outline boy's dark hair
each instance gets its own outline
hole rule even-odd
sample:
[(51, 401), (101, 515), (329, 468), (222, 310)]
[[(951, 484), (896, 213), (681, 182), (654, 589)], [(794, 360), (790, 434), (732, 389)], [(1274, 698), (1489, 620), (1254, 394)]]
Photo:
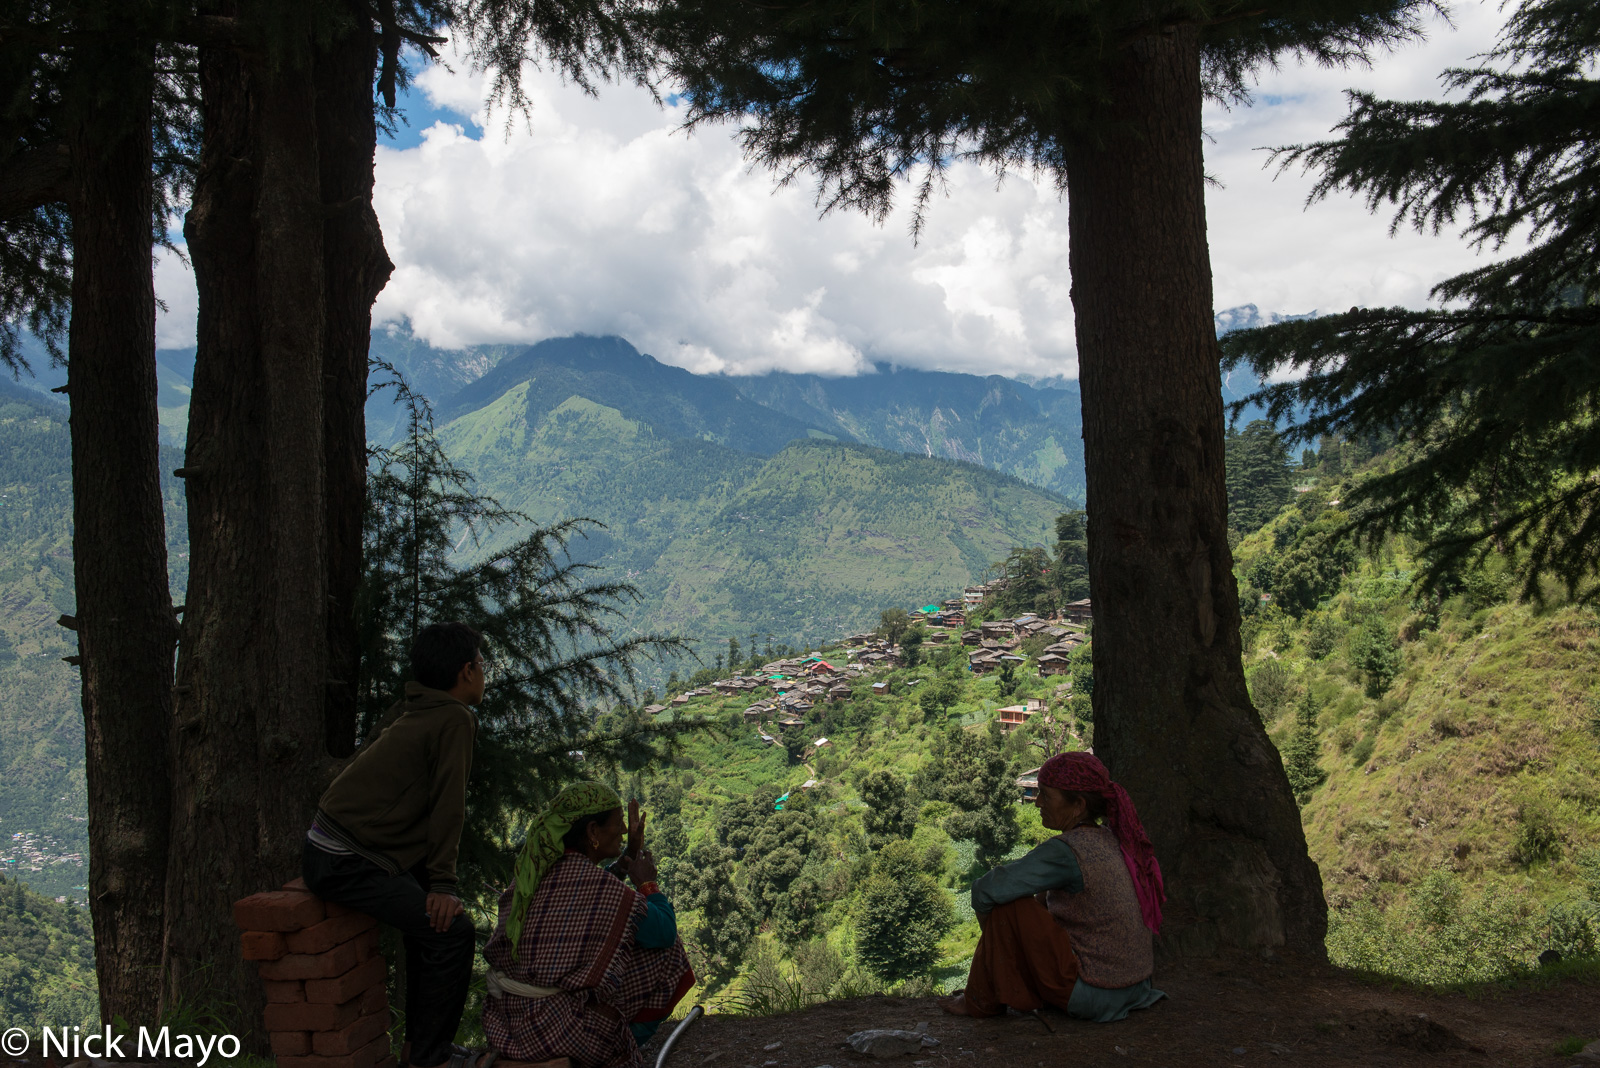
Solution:
[(412, 646), (410, 656), (412, 678), (423, 686), (438, 690), (450, 690), (457, 682), (461, 668), (475, 658), (481, 649), (482, 637), (478, 631), (461, 622), (429, 624), (419, 632)]

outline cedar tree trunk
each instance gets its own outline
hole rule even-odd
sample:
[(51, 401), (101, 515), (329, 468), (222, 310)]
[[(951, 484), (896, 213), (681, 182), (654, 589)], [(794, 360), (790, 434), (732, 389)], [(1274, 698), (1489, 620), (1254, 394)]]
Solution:
[(151, 53), (136, 49), (111, 56), (91, 42), (83, 44), (72, 83), (77, 99), (68, 135), (72, 168), (74, 261), (69, 349), (74, 526), (73, 545), (89, 815), (89, 888), (101, 1016), (153, 1024), (157, 1021), (170, 794), (166, 748), (172, 710), (172, 664), (177, 631), (169, 589), (160, 475), (152, 245)]
[(362, 524), (365, 501), (366, 447), (364, 416), (372, 304), (392, 271), (372, 202), (376, 134), (372, 90), (377, 58), (377, 37), (363, 26), (334, 42), (316, 61), (317, 109), (322, 202), (330, 207), (324, 233), (326, 324), (324, 348), (324, 446), (326, 450), (326, 511), (329, 678), (326, 707), (326, 744), (329, 753), (340, 758), (354, 753), (357, 727), (357, 685), (360, 651), (356, 614), (356, 594), (362, 567)]
[(1079, 137), (1066, 144), (1070, 250), (1084, 424), (1090, 576), (1094, 595), (1095, 749), (1137, 804), (1164, 870), (1169, 897), (1161, 947), (1166, 954), (1193, 955), (1279, 946), (1320, 957), (1327, 920), (1319, 871), (1308, 855), (1300, 820), (1281, 762), (1249, 700), (1242, 668), (1236, 583), (1227, 539), (1223, 416), (1205, 221), (1198, 30), (1192, 23), (1148, 33), (1121, 47), (1098, 136)]
[(280, 51), (201, 48), (205, 140), (194, 198), (186, 227), (199, 293), (198, 347), (186, 463), (191, 562), (173, 737), (174, 795), (166, 938), (167, 1000), (224, 1006), (242, 1035), (259, 1017), (262, 994), (253, 969), (239, 960), (230, 903), (298, 875), (301, 842), (326, 776), (327, 587), (325, 522), (323, 225), (310, 47)]

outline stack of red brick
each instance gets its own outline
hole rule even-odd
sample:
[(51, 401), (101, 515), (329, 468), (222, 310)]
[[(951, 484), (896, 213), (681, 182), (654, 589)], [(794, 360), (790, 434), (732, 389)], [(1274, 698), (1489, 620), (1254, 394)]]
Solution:
[(396, 1062), (390, 1051), (387, 962), (379, 951), (377, 923), (373, 918), (316, 897), (298, 879), (278, 891), (258, 893), (233, 904), (234, 923), (241, 929), (243, 958), (258, 961), (266, 993), (265, 1023), (279, 1068), (395, 1068)]

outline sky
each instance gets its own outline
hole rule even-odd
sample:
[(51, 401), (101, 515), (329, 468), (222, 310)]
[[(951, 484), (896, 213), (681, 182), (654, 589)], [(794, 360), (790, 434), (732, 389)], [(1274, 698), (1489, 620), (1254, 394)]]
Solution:
[[(729, 126), (682, 132), (683, 109), (630, 86), (603, 86), (593, 99), (549, 74), (529, 73), (532, 112), (524, 118), (484, 110), (484, 78), (454, 60), (420, 70), (404, 102), (410, 124), (378, 147), (375, 203), (395, 272), (374, 307), (374, 323), (403, 324), (437, 347), (530, 342), (576, 333), (620, 335), (664, 362), (704, 373), (753, 374), (775, 369), (836, 375), (869, 372), (875, 363), (986, 374), (1076, 377), (1067, 252), (1067, 207), (1050, 179), (1011, 174), (1002, 183), (978, 165), (954, 166), (916, 241), (910, 235), (909, 194), (881, 226), (858, 214), (819, 215), (809, 184), (777, 188), (771, 173), (746, 164)], [(1346, 112), (1345, 90), (1358, 87), (1397, 100), (1439, 96), (1438, 73), (1490, 48), (1504, 16), (1496, 3), (1452, 3), (1449, 22), (1430, 20), (1426, 39), (1377, 57), (1370, 69), (1327, 70), (1290, 61), (1261, 73), (1251, 106), (1206, 107), (1207, 214), (1217, 309), (1254, 303), (1264, 313), (1294, 314), (1378, 305), (1425, 306), (1431, 286), (1478, 261), (1456, 235), (1389, 234), (1389, 217), (1343, 196), (1305, 205), (1313, 177), (1268, 166), (1264, 148), (1325, 138)], [(167, 306), (157, 325), (162, 347), (193, 345), (194, 282), (182, 260), (168, 255), (157, 264), (157, 290)]]

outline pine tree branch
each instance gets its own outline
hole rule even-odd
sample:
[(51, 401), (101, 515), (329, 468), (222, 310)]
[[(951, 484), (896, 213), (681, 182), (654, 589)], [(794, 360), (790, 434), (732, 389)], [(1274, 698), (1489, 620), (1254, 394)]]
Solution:
[(0, 221), (30, 212), (49, 203), (70, 201), (72, 197), (70, 152), (66, 144), (58, 143), (26, 151), (8, 161), (0, 178)]

